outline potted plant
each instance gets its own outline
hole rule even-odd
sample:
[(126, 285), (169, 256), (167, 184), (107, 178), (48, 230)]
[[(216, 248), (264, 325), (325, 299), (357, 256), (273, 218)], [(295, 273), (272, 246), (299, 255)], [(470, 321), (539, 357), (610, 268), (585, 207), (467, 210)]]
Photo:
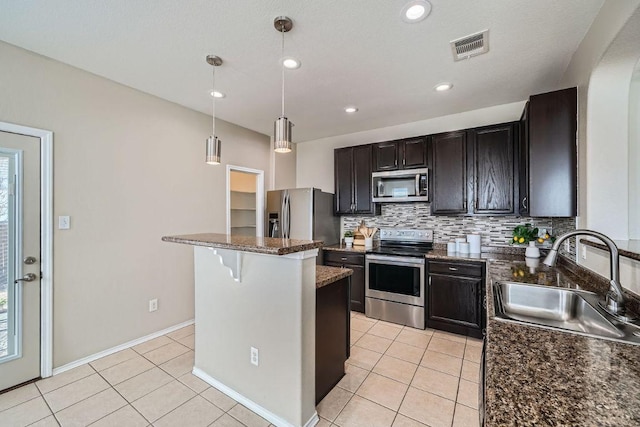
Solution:
[(529, 244), (524, 255), (528, 258), (540, 258), (540, 253), (539, 249), (536, 245), (536, 241), (541, 244), (548, 240), (554, 241), (555, 239), (548, 233), (544, 232), (544, 235), (539, 235), (539, 229), (528, 223), (526, 224), (516, 226), (513, 231), (513, 237), (512, 244)]
[(532, 241), (535, 241), (538, 237), (539, 228), (535, 228), (529, 223), (526, 224), (516, 226), (513, 231), (513, 237), (512, 244), (527, 244)]
[(0, 299), (0, 312), (6, 311), (5, 310), (7, 302), (7, 299), (3, 297), (1, 298)]
[(344, 241), (347, 246), (352, 246), (354, 241), (354, 233), (351, 231), (345, 231), (344, 236)]

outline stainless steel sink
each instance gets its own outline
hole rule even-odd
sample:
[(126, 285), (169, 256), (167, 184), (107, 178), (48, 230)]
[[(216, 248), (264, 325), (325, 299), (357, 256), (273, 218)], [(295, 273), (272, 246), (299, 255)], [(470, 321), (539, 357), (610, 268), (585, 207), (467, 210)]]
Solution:
[(493, 286), (496, 318), (543, 327), (568, 331), (579, 334), (640, 344), (640, 336), (635, 335), (638, 331), (638, 326), (620, 323), (598, 307), (598, 296), (591, 292), (512, 282), (495, 282)]

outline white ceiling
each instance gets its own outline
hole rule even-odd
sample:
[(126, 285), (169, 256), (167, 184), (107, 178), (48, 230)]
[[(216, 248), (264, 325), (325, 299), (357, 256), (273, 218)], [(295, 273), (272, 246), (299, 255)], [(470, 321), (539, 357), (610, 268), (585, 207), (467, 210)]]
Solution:
[[(293, 132), (294, 143), (309, 140), (409, 122), (526, 99), (530, 94), (556, 89), (564, 70), (605, 0), (432, 0), (432, 15), (418, 24), (405, 24), (400, 18), (401, 7), (409, 0), (125, 0), (91, 1), (49, 0), (0, 0), (0, 40), (2, 40), (210, 115), (211, 66), (204, 61), (207, 54), (216, 54), (226, 62), (216, 70), (216, 88), (228, 96), (215, 104), (217, 117), (269, 135), (280, 110), (280, 34), (273, 28), (273, 18), (285, 14), (294, 20), (294, 29), (286, 35), (286, 54), (301, 59), (302, 68), (286, 72), (287, 117), (296, 125)], [(490, 32), (490, 53), (464, 61), (454, 63), (448, 41), (488, 28)], [(454, 90), (437, 94), (432, 87), (443, 80), (454, 83)], [(342, 109), (348, 104), (358, 105), (360, 112), (348, 116)]]

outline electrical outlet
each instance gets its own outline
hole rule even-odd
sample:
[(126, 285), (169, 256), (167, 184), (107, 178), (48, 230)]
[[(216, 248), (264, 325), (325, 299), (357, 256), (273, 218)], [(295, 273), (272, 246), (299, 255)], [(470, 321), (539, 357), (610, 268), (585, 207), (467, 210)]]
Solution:
[(58, 228), (62, 230), (65, 229), (69, 229), (70, 227), (70, 216), (59, 216), (59, 221)]
[(582, 244), (581, 247), (581, 256), (582, 260), (586, 260), (587, 258), (587, 249), (586, 245)]
[(251, 351), (250, 360), (251, 364), (256, 365), (254, 366), (259, 366), (259, 352), (257, 348), (253, 347), (251, 347)]
[(157, 310), (158, 310), (158, 299), (152, 299), (150, 300), (149, 301), (149, 312), (153, 312)]

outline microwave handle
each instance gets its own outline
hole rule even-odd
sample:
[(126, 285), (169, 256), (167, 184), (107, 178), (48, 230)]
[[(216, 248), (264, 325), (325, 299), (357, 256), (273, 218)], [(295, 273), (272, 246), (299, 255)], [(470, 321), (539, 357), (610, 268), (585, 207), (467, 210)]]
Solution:
[(415, 196), (419, 196), (420, 194), (420, 174), (416, 174), (415, 177)]

